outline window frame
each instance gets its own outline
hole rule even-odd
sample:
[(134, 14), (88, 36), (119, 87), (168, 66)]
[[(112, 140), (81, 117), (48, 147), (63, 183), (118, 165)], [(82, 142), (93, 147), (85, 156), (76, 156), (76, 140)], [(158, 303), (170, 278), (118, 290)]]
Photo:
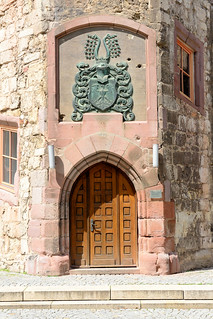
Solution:
[[(198, 111), (203, 115), (204, 113), (204, 47), (203, 43), (199, 40), (183, 26), (180, 22), (176, 20), (175, 22), (174, 57), (174, 92), (175, 96), (186, 103), (194, 108)], [(190, 98), (186, 95), (180, 90), (180, 73), (177, 61), (177, 53), (178, 43), (180, 43), (185, 49), (190, 50), (192, 57), (192, 73), (193, 88), (192, 95)]]
[[(11, 192), (15, 192), (14, 188), (15, 186), (15, 176), (17, 172), (18, 168), (18, 133), (17, 128), (12, 127), (10, 126), (0, 125), (0, 188), (11, 191)], [(14, 183), (8, 183), (4, 181), (3, 180), (3, 159), (4, 157), (9, 158), (9, 163), (11, 162), (12, 159), (16, 160), (16, 171), (14, 175)], [(4, 154), (3, 153), (3, 149), (4, 145), (3, 140), (3, 132), (5, 131), (9, 132), (9, 154), (8, 156)], [(17, 150), (16, 157), (13, 157), (12, 154), (11, 145), (12, 147), (11, 138), (11, 133), (16, 133), (17, 139), (16, 146)], [(9, 169), (10, 173), (10, 182), (11, 180), (11, 173), (12, 169), (11, 164), (9, 164)]]
[[(190, 48), (178, 38), (177, 39), (177, 47), (180, 47), (182, 51), (185, 51), (189, 56), (189, 71), (188, 73), (184, 70), (183, 65), (183, 56), (181, 52), (181, 66), (178, 66), (179, 70), (179, 72), (182, 71), (182, 89), (180, 86), (180, 93), (184, 95), (187, 98), (193, 103), (194, 103), (194, 51)], [(190, 87), (189, 88), (189, 95), (185, 94), (184, 91), (184, 87), (183, 74), (186, 74), (189, 78)]]

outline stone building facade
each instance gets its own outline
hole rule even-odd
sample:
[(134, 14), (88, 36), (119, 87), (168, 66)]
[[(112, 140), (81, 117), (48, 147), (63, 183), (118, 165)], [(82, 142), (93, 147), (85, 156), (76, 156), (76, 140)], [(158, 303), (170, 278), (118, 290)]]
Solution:
[[(80, 270), (87, 272), (88, 268), (108, 267), (112, 271), (136, 272), (157, 275), (174, 273), (213, 265), (213, 171), (212, 140), (213, 125), (212, 96), (212, 5), (210, 0), (187, 0), (107, 1), (5, 0), (0, 0), (0, 147), (0, 268), (33, 274), (58, 275)], [(48, 152), (48, 145), (54, 145), (56, 167), (50, 168)], [(159, 144), (159, 167), (153, 167), (153, 144)]]

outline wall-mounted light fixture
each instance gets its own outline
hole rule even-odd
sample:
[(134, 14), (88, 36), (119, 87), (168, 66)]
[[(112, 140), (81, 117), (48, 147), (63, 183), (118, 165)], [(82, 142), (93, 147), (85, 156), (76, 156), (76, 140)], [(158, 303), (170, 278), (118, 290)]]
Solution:
[(54, 145), (48, 145), (48, 149), (49, 161), (49, 168), (55, 168), (55, 160), (54, 149)]
[(154, 167), (158, 168), (159, 164), (159, 148), (158, 144), (153, 144), (153, 167)]

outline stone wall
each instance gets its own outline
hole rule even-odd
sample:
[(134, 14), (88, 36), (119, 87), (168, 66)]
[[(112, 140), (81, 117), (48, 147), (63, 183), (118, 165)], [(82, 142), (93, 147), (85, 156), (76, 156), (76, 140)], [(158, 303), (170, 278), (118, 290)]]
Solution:
[[(181, 1), (162, 1), (160, 11), (156, 1), (152, 1), (153, 7), (162, 21), (162, 37), (158, 43), (158, 56), (159, 60), (158, 79), (159, 101), (158, 105), (159, 109), (160, 136), (161, 142), (161, 179), (171, 181), (171, 197), (175, 200), (176, 222), (176, 229), (175, 233), (176, 241), (176, 247), (182, 270), (194, 268), (206, 267), (212, 265), (212, 250), (213, 246), (212, 239), (213, 232), (212, 222), (213, 218), (212, 203), (212, 181), (211, 158), (212, 154), (211, 133), (211, 108), (212, 108), (210, 75), (212, 70), (210, 62), (211, 46), (210, 17), (210, 1), (192, 1), (185, 0)], [(195, 35), (198, 39), (204, 43), (204, 92), (205, 110), (204, 115), (202, 115), (184, 102), (174, 97), (174, 89), (173, 85), (174, 75), (174, 19), (178, 19), (185, 27), (189, 31)], [(171, 62), (168, 68), (168, 61)]]
[(19, 139), (19, 152), (18, 156), (19, 164), (19, 181), (17, 187), (15, 187), (15, 194), (10, 194), (9, 201), (7, 191), (0, 190), (1, 205), (0, 212), (0, 240), (1, 244), (0, 255), (0, 268), (8, 267), (9, 269), (17, 271), (24, 271), (24, 262), (29, 252), (28, 243), (28, 224), (30, 216), (29, 213), (32, 200), (32, 190), (30, 186), (34, 179), (34, 171), (44, 172), (44, 174), (39, 176), (41, 184), (46, 184), (45, 169), (45, 148), (46, 144), (44, 136), (45, 129), (46, 97), (46, 35), (44, 35), (39, 27), (41, 19), (41, 14), (38, 1), (5, 1), (1, 2), (0, 11), (0, 102), (0, 107), (1, 121), (5, 117), (14, 118), (20, 118), (18, 133)]
[[(0, 115), (6, 116), (20, 117), (19, 138), (19, 185), (13, 199), (0, 201), (0, 240), (3, 244), (0, 251), (0, 267), (23, 272), (25, 260), (33, 253), (29, 251), (28, 240), (28, 225), (31, 218), (30, 210), (32, 203), (42, 203), (44, 198), (43, 190), (48, 181), (47, 144), (46, 134), (47, 126), (47, 75), (46, 71), (47, 63), (47, 32), (57, 26), (78, 16), (97, 14), (107, 14), (123, 16), (153, 28), (157, 33), (157, 62), (158, 100), (160, 157), (160, 167), (159, 172), (161, 181), (167, 185), (171, 182), (171, 199), (175, 200), (176, 222), (176, 249), (179, 255), (182, 270), (212, 265), (212, 233), (213, 229), (212, 176), (212, 138), (211, 83), (211, 67), (210, 62), (212, 31), (210, 27), (210, 0), (164, 0), (134, 1), (106, 0), (99, 2), (95, 0), (90, 1), (26, 0), (0, 0)], [(204, 43), (204, 63), (205, 115), (201, 114), (174, 97), (173, 79), (174, 75), (174, 21), (175, 17)], [(41, 236), (39, 225), (34, 225), (34, 235)], [(0, 189), (0, 199), (5, 197), (5, 192)]]

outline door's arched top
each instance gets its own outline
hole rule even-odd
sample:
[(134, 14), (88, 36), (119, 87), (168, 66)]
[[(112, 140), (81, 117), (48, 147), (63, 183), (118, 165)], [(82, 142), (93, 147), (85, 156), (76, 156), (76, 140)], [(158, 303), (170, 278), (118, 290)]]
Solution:
[[(127, 175), (132, 182), (134, 186), (136, 189), (141, 188), (145, 188), (142, 181), (142, 177), (133, 166), (133, 165), (126, 160), (122, 157), (121, 158), (118, 154), (107, 151), (102, 150), (102, 151), (95, 152), (89, 155), (90, 156), (82, 157), (82, 158), (79, 162), (75, 164), (67, 175), (65, 182), (62, 189), (62, 193), (65, 192), (70, 192), (75, 181), (85, 170), (101, 162), (109, 163), (110, 164), (118, 168)], [(140, 183), (140, 187), (139, 186)]]

